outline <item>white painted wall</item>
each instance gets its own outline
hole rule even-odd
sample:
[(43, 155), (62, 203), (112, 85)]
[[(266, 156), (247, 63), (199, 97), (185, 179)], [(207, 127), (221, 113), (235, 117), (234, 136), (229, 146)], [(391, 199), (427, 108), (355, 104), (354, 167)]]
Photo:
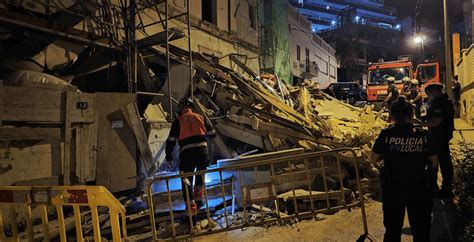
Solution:
[[(290, 34), (289, 39), (290, 57), (292, 66), (292, 74), (301, 78), (303, 72), (297, 63), (306, 63), (305, 49), (308, 49), (310, 53), (309, 58), (311, 63), (316, 62), (320, 70), (317, 77), (313, 77), (312, 79), (320, 84), (320, 88), (325, 88), (331, 83), (337, 82), (337, 69), (339, 66), (335, 54), (335, 50), (329, 46), (326, 42), (316, 35), (311, 32), (309, 21), (303, 16), (297, 13), (297, 12), (293, 7), (289, 7), (289, 25), (290, 29), (289, 34)], [(297, 60), (297, 46), (300, 46), (300, 61)]]
[[(215, 26), (220, 31), (207, 32), (195, 27), (192, 28), (191, 33), (192, 50), (197, 52), (204, 53), (213, 54), (218, 57), (224, 57), (220, 60), (220, 64), (233, 69), (240, 70), (236, 66), (232, 64), (227, 56), (230, 54), (240, 54), (248, 57), (246, 62), (248, 67), (257, 72), (259, 72), (258, 53), (237, 43), (243, 41), (252, 44), (258, 48), (258, 30), (251, 28), (250, 23), (249, 10), (249, 6), (257, 7), (257, 0), (217, 0), (217, 25)], [(191, 15), (195, 18), (202, 20), (202, 0), (193, 0), (191, 3)], [(153, 11), (146, 11), (146, 16), (142, 18), (145, 24), (158, 20), (158, 15)], [(184, 0), (169, 1), (171, 7), (175, 8), (178, 11), (184, 11), (186, 7)], [(187, 38), (174, 41), (171, 43), (187, 51)], [(230, 33), (234, 36), (233, 41), (227, 41), (219, 37), (221, 32), (229, 33), (229, 19), (230, 21)], [(179, 27), (186, 31), (183, 21), (172, 20), (169, 27)], [(146, 29), (150, 34), (162, 31), (161, 25), (155, 25)], [(200, 23), (203, 25), (213, 25), (209, 23)], [(142, 38), (143, 36), (137, 37)]]

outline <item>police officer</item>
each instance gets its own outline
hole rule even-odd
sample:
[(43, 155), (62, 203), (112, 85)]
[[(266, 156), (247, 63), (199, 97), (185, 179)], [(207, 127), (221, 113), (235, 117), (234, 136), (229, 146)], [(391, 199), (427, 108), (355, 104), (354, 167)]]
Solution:
[[(442, 186), (438, 193), (439, 197), (444, 198), (452, 197), (453, 166), (450, 153), (449, 143), (453, 136), (454, 126), (454, 109), (452, 104), (447, 95), (443, 93), (443, 85), (439, 84), (431, 84), (424, 89), (428, 97), (426, 120), (421, 123), (424, 126), (428, 127), (431, 136), (439, 159), (439, 164), (442, 176)], [(435, 178), (433, 181), (436, 191), (438, 188)]]
[(430, 177), (433, 175), (432, 171), (437, 161), (436, 154), (432, 147), (428, 132), (416, 127), (412, 124), (413, 112), (412, 105), (403, 96), (393, 103), (390, 111), (394, 124), (381, 132), (374, 144), (370, 161), (367, 168), (374, 171), (376, 166), (380, 167), (382, 166), (377, 164), (383, 160), (383, 166), (380, 171), (382, 183), (382, 201), (385, 231), (384, 241), (400, 241), (406, 208), (414, 241), (429, 241), (433, 195), (431, 187)]
[[(209, 121), (198, 114), (193, 112), (193, 99), (187, 98), (180, 101), (177, 109), (179, 116), (173, 121), (169, 136), (166, 142), (166, 161), (171, 163), (173, 159), (172, 152), (177, 140), (180, 147), (180, 157), (179, 170), (184, 173), (205, 170), (209, 163), (209, 152), (206, 137), (215, 138), (215, 131)], [(182, 179), (182, 190), (184, 201), (188, 202), (191, 208), (191, 212), (195, 213), (202, 204), (203, 189), (204, 181), (204, 175), (195, 177), (195, 182), (194, 193), (192, 187), (192, 177)], [(186, 187), (189, 195), (189, 202), (186, 198)]]
[(390, 108), (393, 102), (397, 100), (399, 95), (399, 92), (396, 86), (395, 85), (395, 78), (393, 77), (388, 77), (387, 80), (388, 85), (387, 92), (387, 96), (383, 102), (383, 106), (388, 110), (390, 110)]
[(403, 89), (402, 87), (403, 96), (404, 94), (407, 98), (409, 96), (411, 88), (410, 89), (411, 79), (410, 77), (404, 77), (402, 80), (403, 84)]

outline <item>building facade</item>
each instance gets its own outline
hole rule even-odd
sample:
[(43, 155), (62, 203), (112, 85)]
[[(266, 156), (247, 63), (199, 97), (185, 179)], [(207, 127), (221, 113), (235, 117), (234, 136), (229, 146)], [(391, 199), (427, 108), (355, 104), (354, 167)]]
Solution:
[(325, 88), (331, 83), (337, 82), (337, 70), (339, 66), (334, 49), (320, 37), (316, 34), (311, 32), (311, 22), (301, 14), (298, 13), (297, 9), (290, 7), (288, 16), (290, 57), (293, 76), (298, 79), (310, 79), (318, 83), (319, 83), (320, 88)]
[[(190, 2), (191, 26), (191, 47), (192, 51), (216, 57), (219, 61), (219, 63), (229, 68), (239, 68), (232, 64), (229, 58), (229, 54), (236, 54), (243, 58), (247, 59), (246, 63), (248, 67), (255, 71), (259, 71), (258, 30), (258, 9), (257, 0), (243, 1), (245, 0), (230, 1), (208, 0), (194, 0)], [(170, 9), (170, 16), (174, 16), (184, 12), (186, 9), (186, 0), (177, 0), (173, 1), (169, 1)], [(155, 21), (159, 18), (155, 10), (151, 8), (141, 15), (144, 26)], [(186, 30), (186, 23), (185, 16), (171, 20), (170, 27), (175, 27), (181, 29)], [(187, 37), (170, 42), (174, 45), (185, 50), (188, 49)], [(145, 29), (147, 32), (154, 33), (163, 31), (162, 25), (153, 25)], [(139, 31), (138, 38), (142, 38), (141, 34)]]
[(318, 33), (337, 50), (342, 67), (338, 77), (346, 81), (352, 81), (359, 80), (363, 77), (359, 74), (365, 70), (368, 62), (376, 62), (382, 59), (387, 60), (396, 59), (399, 54), (398, 49), (400, 42), (400, 34), (403, 26), (398, 22), (396, 9), (391, 7), (385, 6), (383, 0), (291, 0), (290, 2), (293, 6), (298, 7), (300, 13), (306, 17), (311, 21), (311, 31)]
[(464, 21), (466, 33), (466, 35), (470, 35), (472, 36), (474, 32), (474, 0), (464, 0), (463, 8), (464, 16)]

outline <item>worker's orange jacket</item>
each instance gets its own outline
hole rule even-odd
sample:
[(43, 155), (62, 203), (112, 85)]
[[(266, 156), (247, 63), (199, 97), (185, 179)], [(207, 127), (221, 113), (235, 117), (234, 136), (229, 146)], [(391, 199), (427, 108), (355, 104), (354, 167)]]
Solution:
[(179, 117), (173, 121), (169, 136), (167, 140), (166, 147), (166, 154), (171, 155), (174, 146), (176, 141), (178, 141), (180, 146), (180, 150), (182, 151), (190, 148), (207, 146), (206, 136), (215, 136), (215, 132), (210, 122), (205, 119), (199, 114), (195, 113), (189, 108), (185, 108)]

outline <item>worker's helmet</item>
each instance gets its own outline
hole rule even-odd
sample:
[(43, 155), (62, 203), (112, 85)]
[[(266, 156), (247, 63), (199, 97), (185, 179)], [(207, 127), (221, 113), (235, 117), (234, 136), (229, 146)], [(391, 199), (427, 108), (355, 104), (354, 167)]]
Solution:
[(403, 83), (405, 83), (409, 84), (411, 80), (411, 78), (409, 77), (405, 77), (402, 79)]
[(416, 79), (412, 79), (410, 83), (413, 85), (417, 85), (415, 86), (419, 85), (419, 81)]
[(395, 78), (390, 76), (390, 77), (387, 78), (387, 82), (390, 83), (394, 83), (395, 82)]
[(177, 108), (178, 108), (178, 113), (181, 113), (184, 108), (193, 108), (194, 104), (194, 102), (192, 98), (183, 98), (183, 99), (179, 101)]

